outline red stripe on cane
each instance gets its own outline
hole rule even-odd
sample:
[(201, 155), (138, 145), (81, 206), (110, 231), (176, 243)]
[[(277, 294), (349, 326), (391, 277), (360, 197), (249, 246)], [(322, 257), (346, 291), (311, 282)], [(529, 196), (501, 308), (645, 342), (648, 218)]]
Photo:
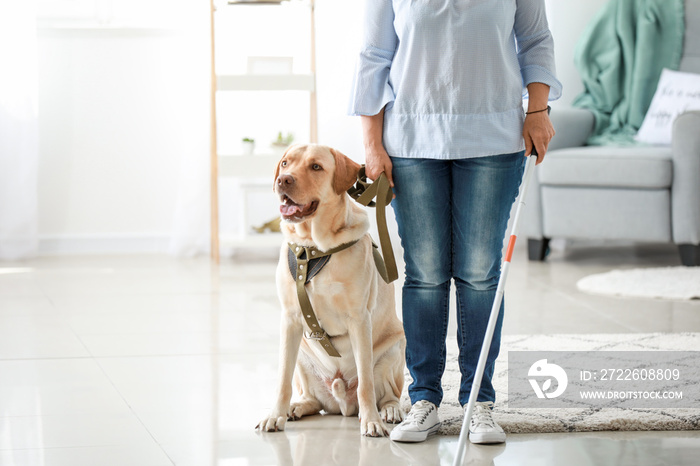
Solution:
[(516, 235), (511, 235), (509, 241), (506, 254), (505, 261), (507, 262), (511, 262), (512, 255), (513, 253), (516, 240)]

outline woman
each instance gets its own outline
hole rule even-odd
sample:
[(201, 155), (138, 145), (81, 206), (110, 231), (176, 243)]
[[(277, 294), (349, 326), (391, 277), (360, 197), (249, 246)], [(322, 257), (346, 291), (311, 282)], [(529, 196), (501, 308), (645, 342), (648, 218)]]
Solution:
[[(406, 264), (403, 292), (403, 321), (407, 340), (406, 359), (413, 381), (408, 390), (413, 405), (405, 420), (390, 433), (395, 441), (420, 442), (439, 429), (437, 409), (442, 400), (441, 378), (445, 367), (450, 288), (454, 279), (457, 297), (459, 364), (462, 376), (458, 402), (466, 406), (500, 273), (501, 251), (511, 205), (516, 198), (525, 158), (536, 147), (540, 164), (554, 132), (546, 110), (548, 101), (561, 96), (561, 85), (555, 76), (552, 39), (546, 19), (544, 0), (371, 0), (367, 1), (364, 40), (354, 81), (350, 113), (361, 116), (368, 178), (375, 179), (384, 171), (395, 191), (394, 208)], [(470, 440), (475, 443), (504, 443), (506, 435), (490, 416), (496, 396), (491, 381), (499, 347), (503, 312), (501, 308), (470, 428)], [(527, 114), (522, 111), (524, 87), (529, 95)]]

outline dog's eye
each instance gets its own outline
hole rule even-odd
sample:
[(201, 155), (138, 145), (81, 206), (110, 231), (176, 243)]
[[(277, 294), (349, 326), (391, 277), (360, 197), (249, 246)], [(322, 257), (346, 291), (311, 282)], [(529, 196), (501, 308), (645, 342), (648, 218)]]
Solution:
[(282, 161), (280, 165), (283, 167), (286, 167), (287, 165), (287, 161), (285, 160), (283, 161)]
[(322, 170), (323, 169), (320, 165), (316, 164), (313, 164), (312, 167), (313, 170), (318, 171)]

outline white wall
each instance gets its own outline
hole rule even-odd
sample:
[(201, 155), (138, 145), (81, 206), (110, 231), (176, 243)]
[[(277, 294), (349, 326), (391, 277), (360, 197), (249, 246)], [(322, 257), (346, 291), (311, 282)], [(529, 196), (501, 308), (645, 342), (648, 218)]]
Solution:
[(192, 23), (186, 28), (174, 23), (137, 28), (121, 25), (104, 29), (88, 26), (45, 28), (39, 30), (39, 129), (40, 133), (39, 192), (39, 226), (40, 252), (164, 251), (170, 239), (180, 179), (181, 159), (193, 152), (201, 153), (203, 163), (208, 163), (208, 43), (205, 30), (194, 26), (208, 21), (208, 7), (192, 9)]
[(556, 64), (558, 77), (563, 84), (563, 93), (561, 99), (554, 105), (570, 105), (574, 98), (584, 89), (574, 65), (574, 52), (577, 41), (589, 21), (593, 16), (608, 0), (546, 0), (549, 24), (554, 38)]
[(350, 157), (360, 162), (364, 159), (359, 117), (346, 116), (355, 64), (358, 56), (361, 38), (364, 0), (317, 0), (317, 79), (319, 122), (319, 143), (333, 146)]

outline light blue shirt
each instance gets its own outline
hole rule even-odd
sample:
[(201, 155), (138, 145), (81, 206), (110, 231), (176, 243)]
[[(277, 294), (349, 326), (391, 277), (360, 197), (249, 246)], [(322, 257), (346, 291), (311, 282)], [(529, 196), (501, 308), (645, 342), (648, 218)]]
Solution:
[(555, 76), (553, 42), (545, 14), (544, 0), (367, 0), (363, 43), (355, 74), (349, 111), (350, 115), (376, 115), (385, 106), (383, 143), (390, 156), (419, 158), (456, 159), (518, 152), (525, 148), (522, 133), (524, 115), (522, 100), (528, 84), (539, 81), (550, 86), (549, 100), (560, 98), (562, 86)]

